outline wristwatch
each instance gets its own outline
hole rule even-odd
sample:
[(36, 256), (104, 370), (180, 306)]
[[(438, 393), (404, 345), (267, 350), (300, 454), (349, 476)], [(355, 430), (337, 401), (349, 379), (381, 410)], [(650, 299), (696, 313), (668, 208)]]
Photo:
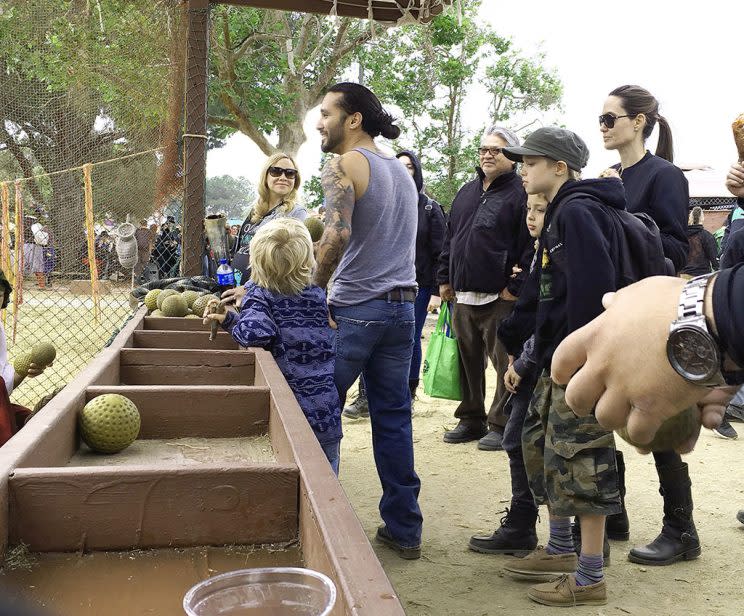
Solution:
[(723, 384), (724, 380), (721, 373), (722, 360), (718, 342), (709, 331), (704, 311), (704, 302), (707, 285), (714, 274), (708, 274), (690, 279), (685, 285), (680, 296), (677, 319), (671, 324), (667, 342), (667, 356), (671, 365), (677, 373), (690, 383), (701, 386), (714, 386)]

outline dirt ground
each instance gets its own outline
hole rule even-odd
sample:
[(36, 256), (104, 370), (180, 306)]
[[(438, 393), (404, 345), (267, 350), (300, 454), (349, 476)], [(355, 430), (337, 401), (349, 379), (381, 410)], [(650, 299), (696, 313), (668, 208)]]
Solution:
[[(454, 425), (453, 414), (456, 403), (428, 398), (420, 388), (413, 419), (416, 467), (422, 483), (420, 501), (424, 516), (423, 553), (420, 561), (405, 561), (384, 547), (373, 545), (405, 608), (410, 616), (506, 614), (510, 616), (565, 613), (562, 609), (536, 605), (525, 596), (530, 582), (517, 581), (500, 573), (505, 556), (475, 554), (466, 548), (471, 533), (495, 530), (510, 497), (508, 461), (505, 453), (477, 451), (476, 443), (451, 445), (442, 442), (442, 432)], [(618, 440), (626, 456), (628, 493), (627, 506), (631, 522), (630, 542), (612, 542), (611, 564), (606, 570), (609, 598), (607, 606), (573, 608), (584, 614), (608, 616), (635, 615), (731, 615), (744, 613), (744, 527), (734, 518), (738, 509), (744, 509), (744, 424), (736, 424), (743, 440), (731, 441), (720, 439), (704, 429), (696, 450), (685, 458), (690, 467), (695, 505), (695, 519), (703, 549), (700, 559), (664, 567), (645, 567), (627, 561), (627, 550), (651, 541), (661, 528), (662, 504), (652, 457), (639, 455), (633, 448)], [(341, 481), (371, 541), (379, 523), (378, 504), (380, 489), (372, 455), (369, 420), (344, 420), (345, 435), (342, 442)], [(546, 543), (548, 532), (547, 515), (543, 509), (538, 526), (539, 542)], [(489, 393), (492, 397), (496, 373), (489, 367)]]

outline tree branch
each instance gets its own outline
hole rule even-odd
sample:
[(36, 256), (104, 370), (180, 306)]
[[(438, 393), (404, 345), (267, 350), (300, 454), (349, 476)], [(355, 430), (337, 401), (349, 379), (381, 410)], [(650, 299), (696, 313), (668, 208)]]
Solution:
[(277, 151), (277, 148), (270, 143), (262, 131), (256, 127), (247, 115), (241, 110), (239, 106), (225, 90), (220, 93), (220, 99), (228, 110), (236, 117), (238, 125), (238, 129), (249, 137), (261, 150), (267, 156)]
[(28, 184), (29, 188), (34, 199), (39, 202), (43, 203), (44, 199), (36, 180), (33, 176), (33, 166), (23, 153), (21, 148), (4, 128), (4, 123), (0, 122), (0, 137), (5, 143), (7, 148), (18, 164), (21, 169), (24, 178), (33, 178)]

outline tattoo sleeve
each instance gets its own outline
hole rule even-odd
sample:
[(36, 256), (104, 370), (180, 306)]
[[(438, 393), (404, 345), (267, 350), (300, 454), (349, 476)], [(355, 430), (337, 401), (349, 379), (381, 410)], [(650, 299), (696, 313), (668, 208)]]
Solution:
[(325, 289), (348, 244), (351, 233), (351, 222), (355, 201), (354, 186), (344, 170), (341, 158), (334, 158), (327, 163), (322, 172), (321, 179), (325, 200), (326, 211), (325, 230), (319, 242), (316, 258), (317, 262), (314, 281), (321, 288)]

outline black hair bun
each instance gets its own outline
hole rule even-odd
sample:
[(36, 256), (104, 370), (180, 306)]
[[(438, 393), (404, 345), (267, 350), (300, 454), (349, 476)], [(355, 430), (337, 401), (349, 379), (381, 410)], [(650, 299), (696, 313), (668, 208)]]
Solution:
[(381, 133), (384, 138), (392, 140), (396, 139), (400, 136), (401, 130), (397, 125), (391, 123), (382, 127)]

